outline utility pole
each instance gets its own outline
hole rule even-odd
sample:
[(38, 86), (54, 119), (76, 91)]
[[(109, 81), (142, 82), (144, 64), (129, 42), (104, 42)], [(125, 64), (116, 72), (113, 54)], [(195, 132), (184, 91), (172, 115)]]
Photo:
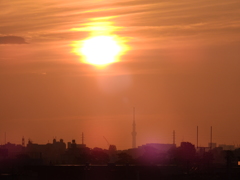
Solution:
[(82, 131), (82, 146), (84, 143), (84, 133)]
[(197, 127), (197, 150), (198, 148), (198, 125)]
[(212, 149), (212, 125), (210, 128), (210, 149)]
[(175, 130), (173, 130), (173, 143), (175, 146)]
[(7, 141), (6, 138), (6, 131), (5, 133), (5, 146), (7, 142), (6, 141)]

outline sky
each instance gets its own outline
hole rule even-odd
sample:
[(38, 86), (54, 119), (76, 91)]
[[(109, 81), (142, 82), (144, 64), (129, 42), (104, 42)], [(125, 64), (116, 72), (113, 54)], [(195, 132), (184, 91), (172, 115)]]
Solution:
[[(20, 144), (23, 136), (26, 140), (30, 139), (35, 143), (44, 144), (52, 142), (53, 138), (63, 138), (66, 143), (74, 139), (80, 144), (83, 131), (85, 144), (91, 148), (95, 147), (108, 148), (108, 144), (103, 137), (120, 149), (131, 148), (132, 142), (131, 136), (133, 116), (133, 107), (135, 107), (135, 115), (138, 146), (148, 143), (173, 143), (173, 129), (176, 133), (176, 143), (187, 141), (196, 144), (196, 127), (199, 126), (199, 146), (207, 146), (210, 139), (210, 127), (213, 126), (213, 142), (220, 144), (240, 144), (240, 110), (240, 0), (234, 0), (185, 0), (181, 1), (151, 0), (45, 0), (38, 1), (24, 0), (11, 1), (7, 0), (1, 0), (0, 25), (0, 144), (5, 142), (4, 133), (9, 142)], [(101, 68), (84, 62), (82, 56), (74, 50), (79, 42), (103, 31), (115, 36), (126, 48), (117, 61)]]

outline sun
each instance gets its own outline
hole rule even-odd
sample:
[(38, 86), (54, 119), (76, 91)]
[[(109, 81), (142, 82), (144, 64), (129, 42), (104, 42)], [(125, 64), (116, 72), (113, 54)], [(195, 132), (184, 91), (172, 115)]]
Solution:
[(116, 60), (116, 56), (121, 52), (121, 48), (120, 46), (114, 38), (115, 37), (107, 36), (98, 36), (85, 40), (83, 43), (83, 47), (81, 48), (81, 52), (85, 57), (87, 62), (91, 64), (99, 65), (103, 65), (107, 64), (112, 63)]
[(121, 56), (126, 49), (126, 48), (121, 42), (120, 38), (116, 36), (112, 35), (103, 35), (99, 36), (96, 36), (88, 38), (79, 42), (75, 43), (75, 47), (76, 47), (74, 51), (75, 53), (82, 56), (83, 57), (82, 62), (98, 66), (105, 66), (107, 65), (118, 61), (120, 54)]

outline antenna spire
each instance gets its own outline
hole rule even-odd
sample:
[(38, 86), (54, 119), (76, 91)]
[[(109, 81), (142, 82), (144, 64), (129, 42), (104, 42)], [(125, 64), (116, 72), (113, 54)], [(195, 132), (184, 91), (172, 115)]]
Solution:
[(23, 135), (22, 140), (22, 146), (25, 147), (25, 139)]
[(132, 133), (132, 148), (136, 148), (136, 137), (137, 133), (136, 130), (135, 115), (135, 107), (133, 107), (133, 118)]
[(84, 144), (84, 133), (82, 131), (82, 144)]

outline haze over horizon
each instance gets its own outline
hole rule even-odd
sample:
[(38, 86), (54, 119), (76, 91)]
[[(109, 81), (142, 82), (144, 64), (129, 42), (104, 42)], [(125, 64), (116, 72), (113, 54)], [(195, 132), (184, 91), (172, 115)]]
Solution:
[[(82, 0), (60, 1), (48, 0), (35, 1), (25, 0), (12, 1), (2, 0), (0, 16), (0, 130), (0, 144), (4, 142), (4, 132), (7, 132), (7, 141), (20, 144), (22, 136), (37, 143), (44, 143), (51, 142), (53, 137), (62, 138), (66, 142), (76, 139), (77, 143), (81, 143), (81, 135), (83, 131), (87, 147), (95, 147), (108, 148), (103, 136), (107, 138), (110, 143), (116, 145), (118, 149), (126, 149), (131, 147), (132, 117), (132, 108), (136, 107), (136, 118), (137, 146), (148, 143), (172, 143), (172, 131), (176, 130), (176, 142), (178, 146), (182, 140), (196, 144), (196, 126), (199, 126), (199, 145), (206, 146), (210, 140), (210, 126), (213, 126), (213, 142), (220, 144), (240, 144), (240, 127), (240, 60), (240, 0), (215, 0), (211, 1), (201, 0), (168, 1), (142, 0), (135, 1), (131, 0)], [(84, 40), (104, 33), (111, 34), (122, 49), (117, 61), (100, 68), (85, 61), (79, 50), (74, 49)], [(106, 46), (100, 43), (97, 47)], [(111, 42), (108, 48), (112, 46)]]

